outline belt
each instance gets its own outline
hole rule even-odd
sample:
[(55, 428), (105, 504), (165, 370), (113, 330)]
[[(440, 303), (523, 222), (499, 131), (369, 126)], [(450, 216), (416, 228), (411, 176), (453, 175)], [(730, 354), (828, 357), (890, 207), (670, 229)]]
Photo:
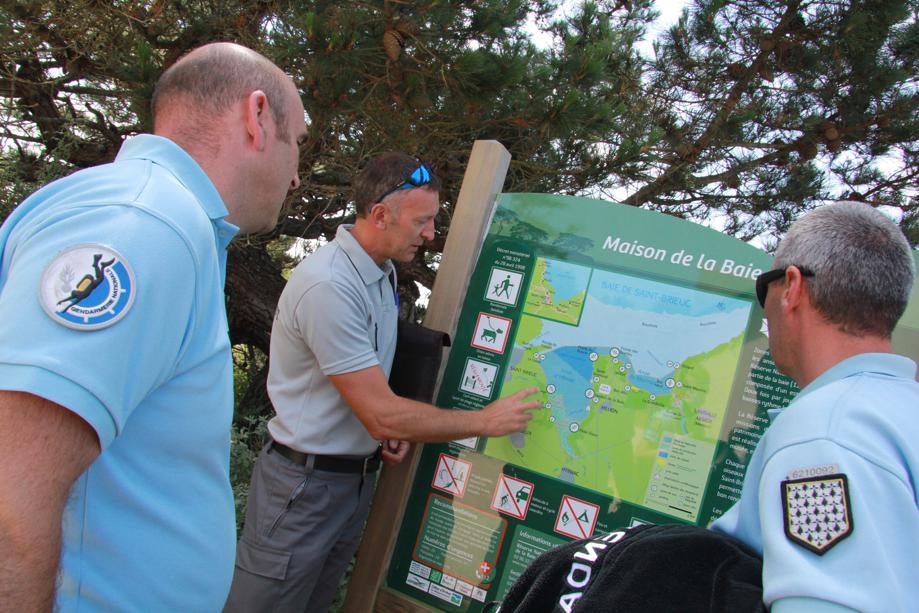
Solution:
[(313, 469), (332, 472), (366, 474), (376, 472), (381, 464), (381, 450), (380, 446), (373, 454), (364, 458), (356, 458), (337, 456), (309, 454), (294, 450), (274, 440), (268, 452), (275, 451), (292, 462), (301, 465), (306, 465), (312, 456), (313, 460)]

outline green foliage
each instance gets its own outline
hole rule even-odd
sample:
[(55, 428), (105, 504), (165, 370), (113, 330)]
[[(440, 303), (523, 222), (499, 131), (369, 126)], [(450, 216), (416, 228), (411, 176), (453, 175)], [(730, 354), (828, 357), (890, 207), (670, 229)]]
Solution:
[(912, 246), (919, 245), (919, 207), (915, 206), (909, 208), (910, 212), (903, 216), (900, 224), (901, 228)]
[[(459, 0), (455, 2), (254, 2), (215, 0), (176, 3), (127, 0), (112, 4), (83, 0), (12, 1), (0, 9), (0, 92), (6, 123), (5, 148), (13, 144), (29, 150), (35, 161), (3, 167), (15, 186), (39, 164), (53, 177), (112, 157), (123, 137), (150, 126), (148, 103), (157, 74), (187, 49), (210, 40), (236, 40), (259, 48), (296, 78), (311, 121), (311, 135), (302, 156), (307, 181), (291, 199), (280, 233), (305, 238), (330, 238), (336, 225), (349, 216), (347, 188), (362, 159), (385, 149), (403, 149), (426, 158), (445, 179), (444, 202), (450, 208), (473, 140), (499, 139), (513, 155), (506, 190), (627, 195), (626, 202), (704, 221), (711, 215), (730, 218), (729, 230), (745, 238), (764, 231), (780, 233), (787, 219), (773, 214), (771, 203), (797, 202), (796, 215), (824, 199), (847, 196), (910, 208), (915, 190), (917, 25), (915, 0), (799, 0), (781, 4), (766, 0), (697, 0), (656, 47), (656, 56), (649, 62), (634, 47), (653, 15), (650, 0), (629, 2), (587, 1), (556, 19), (557, 0)], [(803, 182), (779, 177), (797, 166), (811, 166), (824, 180)], [(524, 24), (530, 19), (549, 37), (547, 46), (535, 47)], [(3, 191), (0, 207), (8, 211), (22, 190)], [(870, 172), (882, 154), (889, 158), (881, 172)], [(435, 249), (444, 242), (445, 226), (438, 231)], [(434, 273), (417, 278), (428, 285)]]
[(40, 181), (41, 169), (34, 156), (24, 152), (18, 153), (11, 151), (0, 151), (0, 219), (5, 219), (13, 209), (17, 203), (24, 199), (33, 191), (41, 186)]
[(249, 345), (238, 345), (233, 348), (232, 354), (234, 365), (234, 397), (238, 403), (244, 394), (250, 383), (267, 363), (267, 358), (265, 354), (256, 348)]
[(241, 534), (244, 521), (250, 478), (259, 452), (269, 439), (267, 428), (269, 416), (263, 415), (257, 415), (234, 421), (231, 432), (230, 474), (236, 511), (237, 525), (237, 535)]
[[(230, 475), (236, 509), (237, 531), (241, 531), (244, 519), (250, 478), (258, 453), (268, 440), (267, 423), (271, 416), (266, 414), (251, 415), (245, 414), (237, 408), (231, 431)], [(234, 374), (234, 397), (237, 403), (244, 397), (249, 385), (266, 362), (266, 356), (251, 346), (241, 345), (233, 348)]]
[(744, 239), (766, 232), (778, 237), (804, 211), (827, 200), (846, 198), (901, 207), (908, 215), (915, 205), (919, 97), (916, 86), (916, 0), (798, 0), (782, 3), (765, 0), (696, 0), (680, 21), (656, 44), (656, 57), (648, 74), (655, 121), (667, 133), (664, 139), (646, 145), (659, 171), (626, 200), (631, 203), (703, 220), (717, 212), (727, 219), (727, 231)]

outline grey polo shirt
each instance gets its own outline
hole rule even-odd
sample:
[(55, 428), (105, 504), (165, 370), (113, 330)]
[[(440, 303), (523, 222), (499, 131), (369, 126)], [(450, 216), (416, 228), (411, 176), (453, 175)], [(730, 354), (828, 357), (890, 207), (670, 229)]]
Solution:
[(318, 454), (364, 456), (373, 452), (378, 445), (326, 376), (350, 373), (379, 365), (388, 378), (395, 352), (398, 310), (394, 294), (395, 272), (391, 262), (378, 266), (351, 235), (351, 225), (341, 225), (337, 230), (335, 239), (304, 259), (295, 269), (281, 295), (271, 334), (270, 363), (267, 388), (277, 415), (267, 425), (274, 440), (301, 452)]

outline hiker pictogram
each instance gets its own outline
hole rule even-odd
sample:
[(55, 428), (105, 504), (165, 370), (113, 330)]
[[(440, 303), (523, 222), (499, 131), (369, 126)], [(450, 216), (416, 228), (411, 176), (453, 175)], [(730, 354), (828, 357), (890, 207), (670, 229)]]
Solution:
[(492, 269), (486, 291), (485, 299), (509, 305), (515, 305), (520, 292), (520, 288), (524, 274), (496, 267)]
[(503, 294), (505, 297), (510, 298), (510, 289), (514, 286), (511, 280), (510, 273), (505, 278), (505, 279), (497, 284), (494, 289), (496, 296), (500, 296)]

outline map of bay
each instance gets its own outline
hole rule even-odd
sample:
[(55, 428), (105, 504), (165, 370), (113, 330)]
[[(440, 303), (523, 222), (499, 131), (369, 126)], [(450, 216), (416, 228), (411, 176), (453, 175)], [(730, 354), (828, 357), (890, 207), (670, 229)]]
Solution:
[[(485, 454), (682, 519), (695, 521), (708, 475), (708, 471), (725, 413), (751, 306), (749, 301), (660, 282), (541, 258), (527, 295), (525, 313), (517, 327), (510, 367), (503, 383), (502, 396), (533, 384), (543, 390), (544, 410), (537, 411), (526, 432), (487, 441)], [(551, 279), (582, 279), (590, 285), (556, 292)]]

